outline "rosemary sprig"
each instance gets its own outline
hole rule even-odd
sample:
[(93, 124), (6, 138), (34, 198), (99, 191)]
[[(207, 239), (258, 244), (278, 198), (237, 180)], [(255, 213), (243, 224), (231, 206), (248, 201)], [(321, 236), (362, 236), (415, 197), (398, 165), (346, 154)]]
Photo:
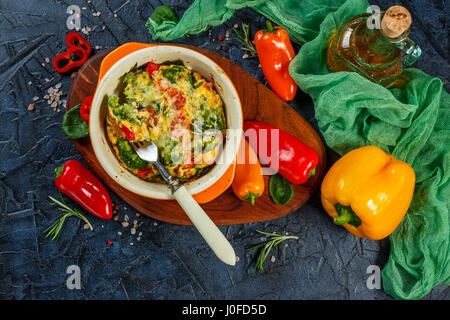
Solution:
[(235, 33), (238, 37), (233, 37), (233, 40), (234, 39), (241, 43), (240, 49), (247, 51), (250, 53), (248, 57), (249, 58), (255, 58), (258, 56), (257, 51), (252, 41), (250, 25), (249, 25), (242, 23), (242, 30), (244, 31), (241, 31), (237, 28), (234, 27), (232, 28)]
[(59, 205), (60, 211), (64, 214), (50, 226), (43, 231), (46, 233), (46, 238), (50, 236), (53, 241), (57, 242), (60, 236), (62, 229), (64, 223), (67, 218), (71, 216), (75, 216), (84, 221), (89, 226), (90, 230), (94, 230), (91, 224), (81, 211), (77, 208), (73, 209), (67, 206), (64, 201), (60, 193), (61, 201), (49, 196), (50, 200)]
[(257, 258), (254, 268), (262, 272), (263, 270), (263, 266), (272, 248), (276, 246), (282, 242), (288, 239), (299, 239), (299, 236), (287, 236), (279, 235), (275, 233), (268, 233), (257, 230), (255, 231), (270, 237), (268, 241), (263, 242), (251, 247), (246, 249), (248, 251), (260, 248), (262, 247)]

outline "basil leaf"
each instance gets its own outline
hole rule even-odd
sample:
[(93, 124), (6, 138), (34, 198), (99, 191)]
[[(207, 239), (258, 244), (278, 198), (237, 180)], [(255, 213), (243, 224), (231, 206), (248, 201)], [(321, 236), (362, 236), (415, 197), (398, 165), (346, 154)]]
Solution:
[(282, 176), (278, 173), (271, 176), (269, 182), (269, 192), (274, 202), (281, 205), (285, 205), (288, 204), (290, 200), (294, 197), (295, 193), (293, 189), (292, 184)]
[(176, 23), (178, 23), (180, 19), (178, 15), (175, 10), (171, 7), (167, 5), (162, 5), (155, 8), (155, 9), (150, 18), (152, 20), (158, 25), (164, 22), (165, 21), (172, 21)]
[(77, 139), (89, 136), (89, 124), (81, 118), (80, 113), (81, 104), (79, 104), (72, 108), (65, 113), (62, 120), (62, 130), (69, 138), (73, 139)]

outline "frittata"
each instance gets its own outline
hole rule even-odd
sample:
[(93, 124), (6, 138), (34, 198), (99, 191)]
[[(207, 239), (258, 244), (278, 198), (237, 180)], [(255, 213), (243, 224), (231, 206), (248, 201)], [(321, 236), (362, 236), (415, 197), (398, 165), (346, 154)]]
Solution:
[(123, 76), (123, 96), (108, 96), (108, 113), (106, 123), (107, 134), (121, 165), (144, 180), (153, 181), (161, 181), (161, 177), (155, 166), (139, 158), (129, 143), (152, 141), (158, 146), (160, 162), (164, 165), (171, 175), (183, 181), (191, 180), (197, 178), (206, 172), (213, 164), (220, 150), (226, 127), (225, 117), (221, 98), (214, 88), (212, 83), (207, 81), (199, 74), (191, 70), (179, 61), (164, 63), (160, 65), (150, 62), (147, 67), (135, 68)]

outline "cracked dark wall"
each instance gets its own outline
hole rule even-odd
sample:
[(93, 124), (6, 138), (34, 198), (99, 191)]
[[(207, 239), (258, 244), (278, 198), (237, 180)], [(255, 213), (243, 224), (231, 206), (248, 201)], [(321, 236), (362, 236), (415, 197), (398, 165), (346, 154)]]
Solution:
[[(58, 75), (46, 61), (63, 51), (68, 5), (75, 4), (83, 7), (81, 25), (92, 29), (88, 38), (96, 51), (114, 47), (130, 41), (153, 42), (144, 26), (144, 22), (160, 1), (149, 0), (78, 1), (42, 0), (0, 1), (0, 120), (0, 298), (5, 299), (353, 299), (391, 299), (383, 290), (369, 290), (366, 286), (368, 265), (378, 265), (382, 268), (388, 259), (389, 240), (373, 241), (353, 237), (342, 228), (336, 227), (321, 208), (320, 199), (317, 193), (298, 211), (277, 220), (251, 224), (220, 227), (234, 247), (240, 260), (234, 268), (225, 266), (218, 261), (194, 228), (163, 223), (142, 215), (136, 218), (134, 209), (112, 194), (113, 202), (119, 206), (119, 221), (103, 221), (89, 216), (95, 231), (84, 230), (82, 223), (73, 218), (68, 220), (58, 244), (44, 238), (43, 230), (61, 215), (47, 197), (58, 195), (53, 183), (54, 169), (70, 159), (82, 160), (70, 140), (62, 134), (60, 124), (64, 111), (62, 106), (51, 108), (43, 97), (49, 88), (61, 82), (64, 99), (71, 83), (71, 77)], [(442, 79), (448, 88), (448, 1), (399, 1), (409, 8), (414, 18), (411, 36), (422, 47), (423, 55), (415, 66)], [(197, 35), (175, 41), (215, 50), (224, 55), (262, 82), (266, 83), (257, 60), (242, 60), (243, 51), (232, 41), (213, 41), (236, 23), (249, 22), (255, 30), (263, 27), (266, 19), (250, 10), (242, 10), (223, 25)], [(253, 271), (254, 253), (246, 253), (245, 248), (260, 241), (254, 230), (293, 234), (300, 237), (299, 241), (289, 240), (273, 250), (274, 262), (267, 261), (264, 274)], [(291, 105), (316, 128), (312, 100), (300, 91)], [(67, 267), (73, 263), (81, 268), (81, 290), (66, 289)], [(120, 224), (126, 214), (139, 223), (140, 241)], [(449, 286), (438, 286), (424, 299), (449, 299)], [(180, 14), (189, 6), (187, 1), (162, 1), (173, 6)], [(376, 2), (382, 8), (392, 5), (393, 1), (384, 0)], [(35, 111), (26, 110), (30, 103), (35, 103)], [(337, 157), (329, 150), (330, 163)], [(93, 16), (92, 12), (100, 12), (100, 16)]]

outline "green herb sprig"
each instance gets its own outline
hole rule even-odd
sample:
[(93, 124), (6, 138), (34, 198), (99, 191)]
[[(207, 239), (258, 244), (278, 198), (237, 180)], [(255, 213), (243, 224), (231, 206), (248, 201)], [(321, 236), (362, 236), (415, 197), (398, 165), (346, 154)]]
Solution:
[(243, 23), (242, 26), (242, 30), (244, 31), (241, 31), (237, 28), (234, 27), (232, 28), (235, 33), (238, 37), (233, 37), (233, 40), (234, 39), (241, 43), (240, 49), (247, 51), (250, 53), (248, 57), (249, 58), (257, 58), (258, 54), (256, 49), (252, 41), (251, 30), (249, 25)]
[(261, 248), (255, 264), (254, 268), (261, 272), (263, 271), (263, 266), (268, 257), (270, 252), (272, 248), (278, 245), (284, 241), (288, 239), (299, 239), (299, 237), (297, 236), (280, 235), (275, 233), (268, 233), (257, 230), (255, 231), (259, 233), (271, 237), (266, 241), (246, 249), (248, 251), (256, 249)]
[(49, 196), (50, 200), (59, 205), (59, 209), (63, 212), (63, 215), (50, 226), (43, 231), (46, 233), (46, 238), (50, 236), (53, 241), (57, 242), (60, 236), (62, 229), (64, 223), (67, 218), (71, 216), (75, 216), (83, 221), (89, 226), (90, 230), (94, 230), (91, 224), (81, 211), (77, 208), (73, 209), (67, 206), (61, 196), (61, 201)]

